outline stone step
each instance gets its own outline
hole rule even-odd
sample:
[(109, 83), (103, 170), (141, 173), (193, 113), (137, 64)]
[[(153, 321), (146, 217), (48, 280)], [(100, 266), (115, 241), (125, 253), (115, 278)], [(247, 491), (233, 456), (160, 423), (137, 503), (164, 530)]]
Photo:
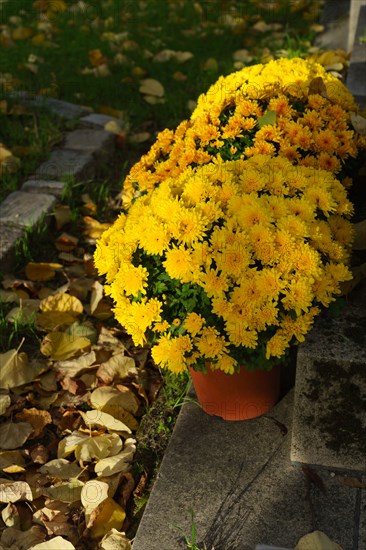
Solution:
[(361, 473), (366, 473), (366, 283), (357, 290), (354, 301), (349, 301), (339, 315), (335, 316), (330, 310), (320, 317), (298, 351), (291, 456), (292, 463), (321, 466), (330, 469)]

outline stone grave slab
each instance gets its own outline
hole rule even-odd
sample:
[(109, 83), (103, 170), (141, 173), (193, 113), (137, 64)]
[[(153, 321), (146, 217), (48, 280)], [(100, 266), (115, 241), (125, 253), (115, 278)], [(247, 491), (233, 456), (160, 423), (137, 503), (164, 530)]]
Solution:
[(291, 456), (292, 463), (315, 465), (352, 472), (366, 473), (366, 284), (354, 291), (354, 302), (350, 299), (342, 311), (336, 317), (328, 311), (320, 317), (298, 351)]

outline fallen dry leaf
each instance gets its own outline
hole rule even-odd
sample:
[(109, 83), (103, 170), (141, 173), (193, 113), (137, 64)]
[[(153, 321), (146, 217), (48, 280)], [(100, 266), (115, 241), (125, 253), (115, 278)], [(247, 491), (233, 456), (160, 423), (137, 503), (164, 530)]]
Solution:
[(29, 437), (33, 430), (32, 425), (26, 422), (20, 422), (16, 423), (10, 422), (6, 422), (0, 426), (0, 449), (5, 450), (9, 450), (16, 449), (22, 446)]
[(131, 438), (131, 443), (125, 446), (121, 452), (116, 455), (112, 456), (102, 459), (96, 463), (95, 468), (95, 473), (99, 476), (104, 476), (104, 477), (116, 474), (117, 473), (122, 473), (127, 472), (130, 468), (131, 464), (136, 448), (134, 444), (135, 440)]
[(124, 355), (123, 351), (122, 353), (118, 353), (110, 358), (109, 360), (101, 364), (97, 372), (97, 377), (105, 384), (111, 384), (113, 381), (118, 379), (123, 380), (127, 378), (131, 375), (136, 375), (137, 372), (134, 359)]
[(105, 428), (111, 432), (115, 432), (121, 434), (131, 434), (131, 430), (122, 422), (118, 420), (109, 414), (102, 411), (96, 410), (90, 410), (85, 412), (81, 411), (81, 415), (84, 421), (87, 426), (96, 426), (100, 427)]
[(301, 538), (296, 545), (295, 550), (342, 550), (341, 546), (331, 540), (326, 534), (321, 531), (315, 531), (308, 534)]
[(80, 315), (83, 311), (83, 305), (81, 301), (77, 298), (68, 294), (62, 293), (56, 293), (58, 294), (51, 295), (41, 301), (40, 306), (40, 310), (43, 312), (55, 311), (60, 312), (66, 312), (76, 316)]
[(0, 452), (0, 469), (8, 473), (14, 473), (24, 471), (25, 461), (20, 451), (16, 450), (11, 451), (6, 451)]
[(71, 210), (69, 206), (64, 204), (57, 204), (54, 211), (54, 215), (56, 222), (56, 229), (58, 230), (62, 228), (62, 227), (70, 222), (72, 218)]
[(0, 478), (0, 502), (5, 502), (7, 503), (27, 500), (28, 501), (33, 501), (33, 496), (32, 491), (29, 485), (24, 481), (9, 481), (8, 479), (4, 479)]
[(91, 534), (92, 538), (98, 538), (103, 536), (109, 532), (113, 528), (120, 531), (126, 516), (125, 510), (110, 497), (108, 497), (95, 508), (90, 515), (89, 520), (86, 527), (91, 530)]
[(152, 78), (148, 78), (141, 81), (141, 84), (139, 89), (140, 93), (141, 93), (148, 96), (152, 96), (156, 97), (161, 98), (163, 97), (165, 93), (163, 85), (157, 80)]
[(27, 278), (33, 281), (46, 281), (54, 278), (56, 274), (56, 270), (62, 269), (63, 265), (58, 263), (36, 262), (30, 262), (26, 265), (25, 272)]
[(39, 410), (35, 408), (31, 408), (29, 409), (25, 409), (19, 413), (16, 414), (15, 417), (18, 421), (28, 422), (33, 428), (33, 432), (29, 435), (29, 439), (36, 438), (41, 436), (46, 425), (52, 423), (52, 418), (49, 412), (43, 410)]
[(125, 533), (122, 533), (113, 527), (103, 538), (99, 544), (98, 550), (131, 550), (132, 548), (130, 540), (126, 537)]
[(77, 337), (61, 332), (52, 332), (45, 336), (41, 343), (40, 349), (41, 353), (55, 361), (59, 361), (69, 359), (78, 355), (84, 351), (87, 351), (91, 344), (90, 340), (84, 337)]
[(30, 550), (76, 550), (73, 544), (67, 540), (60, 536), (51, 539), (47, 541), (32, 546)]

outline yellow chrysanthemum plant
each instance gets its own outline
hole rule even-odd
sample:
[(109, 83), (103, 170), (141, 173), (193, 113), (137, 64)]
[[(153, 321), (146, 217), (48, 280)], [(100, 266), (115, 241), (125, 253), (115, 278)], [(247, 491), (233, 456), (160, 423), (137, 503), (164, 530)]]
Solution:
[(166, 129), (160, 133), (152, 147), (131, 170), (124, 183), (122, 197), (126, 209), (140, 193), (148, 193), (168, 177), (178, 177), (188, 168), (209, 163), (219, 157), (223, 160), (247, 159), (257, 155), (276, 156), (287, 159), (296, 165), (323, 169), (335, 174), (346, 185), (350, 184), (350, 176), (354, 171), (354, 162), (360, 150), (366, 150), (366, 136), (358, 134), (352, 126), (352, 118), (358, 110), (352, 95), (340, 80), (325, 70), (323, 66), (310, 59), (276, 59), (267, 63), (250, 66), (219, 79), (200, 97), (190, 119), (184, 121), (174, 130)]
[(341, 283), (351, 278), (348, 263), (353, 232), (349, 218), (354, 210), (345, 188), (331, 171), (299, 163), (295, 165), (283, 156), (264, 155), (257, 153), (246, 159), (224, 160), (219, 157), (215, 161), (194, 167), (186, 167), (172, 178), (167, 174), (149, 193), (140, 195), (104, 234), (97, 244), (95, 263), (100, 273), (105, 275), (107, 292), (115, 301), (115, 317), (131, 335), (135, 345), (150, 344), (154, 363), (177, 373), (188, 369), (205, 370), (206, 363), (231, 375), (240, 368), (269, 370), (284, 358), (290, 347), (302, 341), (323, 307), (327, 307), (340, 292)]

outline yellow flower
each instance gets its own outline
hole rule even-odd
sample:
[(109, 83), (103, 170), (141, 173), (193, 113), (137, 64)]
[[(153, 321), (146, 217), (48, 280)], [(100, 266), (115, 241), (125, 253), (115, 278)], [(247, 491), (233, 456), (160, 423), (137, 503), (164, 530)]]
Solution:
[(284, 296), (281, 301), (283, 305), (286, 310), (293, 310), (298, 315), (300, 315), (302, 311), (307, 311), (311, 305), (313, 300), (313, 295), (310, 282), (306, 279), (295, 279), (291, 281), (283, 291)]
[(196, 336), (200, 331), (205, 321), (203, 317), (199, 315), (194, 312), (190, 312), (187, 316), (184, 321), (184, 325), (186, 329), (192, 336)]
[(206, 220), (196, 210), (190, 209), (184, 209), (182, 208), (178, 215), (173, 218), (170, 227), (172, 237), (185, 244), (190, 245), (203, 238), (206, 227)]
[(285, 352), (289, 344), (291, 338), (286, 335), (281, 333), (279, 330), (267, 343), (266, 348), (266, 358), (268, 359), (271, 357), (281, 357)]
[(217, 269), (209, 269), (208, 271), (204, 272), (200, 275), (200, 284), (203, 288), (209, 297), (220, 297), (229, 289), (229, 284), (226, 275), (222, 272), (221, 275)]
[(115, 278), (115, 285), (120, 287), (124, 291), (126, 295), (130, 295), (137, 296), (139, 293), (144, 294), (146, 293), (147, 282), (148, 272), (146, 268), (140, 265), (136, 267), (132, 265), (128, 265), (130, 266), (124, 268), (124, 265), (122, 268), (117, 274)]
[(166, 258), (164, 262), (163, 260), (163, 265), (169, 276), (175, 279), (180, 279), (183, 281), (188, 281), (191, 276), (191, 255), (190, 251), (186, 249), (182, 246), (170, 248), (166, 253)]
[(208, 359), (215, 358), (227, 352), (227, 344), (224, 337), (220, 335), (216, 329), (212, 327), (206, 327), (202, 329), (199, 337), (197, 339), (197, 347), (203, 357), (205, 357)]

